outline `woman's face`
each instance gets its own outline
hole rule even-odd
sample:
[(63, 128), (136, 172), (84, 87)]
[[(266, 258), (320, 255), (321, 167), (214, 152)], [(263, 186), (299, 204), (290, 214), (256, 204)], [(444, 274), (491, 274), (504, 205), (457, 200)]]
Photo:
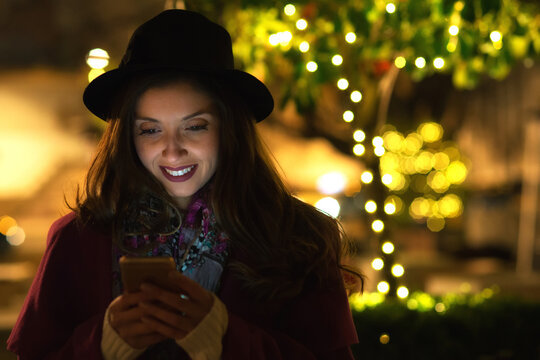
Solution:
[(154, 175), (164, 186), (167, 191), (176, 201), (180, 208), (185, 209), (189, 204), (191, 197), (208, 182), (215, 172), (218, 161), (218, 131), (219, 121), (214, 103), (210, 97), (186, 82), (177, 82), (161, 87), (151, 88), (142, 94), (137, 104), (133, 132), (134, 144), (139, 158), (146, 169)]

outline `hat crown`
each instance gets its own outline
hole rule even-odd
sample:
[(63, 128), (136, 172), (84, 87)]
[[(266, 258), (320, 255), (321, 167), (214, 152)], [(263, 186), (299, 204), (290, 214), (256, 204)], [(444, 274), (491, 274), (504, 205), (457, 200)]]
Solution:
[(227, 31), (219, 25), (210, 21), (202, 15), (194, 12), (183, 10), (167, 10), (143, 24), (133, 33), (119, 67), (147, 65), (164, 66), (173, 66), (187, 71), (198, 70), (234, 70), (234, 62), (231, 39)]

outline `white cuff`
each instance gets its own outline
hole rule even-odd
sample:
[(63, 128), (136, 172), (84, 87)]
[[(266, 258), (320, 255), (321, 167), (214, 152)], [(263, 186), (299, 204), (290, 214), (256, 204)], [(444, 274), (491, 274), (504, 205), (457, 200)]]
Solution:
[(228, 327), (228, 313), (226, 307), (216, 295), (212, 293), (214, 300), (211, 310), (194, 329), (183, 338), (175, 342), (185, 350), (192, 360), (216, 360), (220, 359), (222, 351), (222, 339)]
[(130, 360), (135, 359), (147, 349), (137, 349), (133, 348), (122, 339), (119, 335), (112, 327), (109, 322), (109, 308), (107, 310), (104, 317), (102, 334), (101, 347), (102, 354), (105, 360)]

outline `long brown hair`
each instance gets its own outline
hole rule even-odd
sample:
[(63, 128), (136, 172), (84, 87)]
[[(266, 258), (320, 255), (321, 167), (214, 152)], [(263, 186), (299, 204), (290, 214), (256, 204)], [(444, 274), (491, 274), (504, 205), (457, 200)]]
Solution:
[(167, 72), (144, 75), (131, 80), (114, 102), (108, 126), (99, 145), (97, 155), (89, 170), (83, 195), (77, 197), (77, 208), (82, 218), (100, 224), (113, 232), (113, 237), (118, 243), (123, 237), (123, 221), (134, 199), (150, 194), (163, 200), (163, 212), (151, 230), (157, 230), (167, 222), (170, 211), (165, 210), (175, 204), (161, 184), (141, 164), (136, 154), (132, 138), (134, 113), (137, 101), (148, 88), (166, 85), (176, 81), (186, 81), (213, 98), (219, 114), (219, 162), (211, 183), (210, 202), (219, 226), (229, 235), (232, 258), (239, 260), (229, 262), (229, 267), (242, 281), (248, 291), (260, 300), (283, 299), (294, 297), (302, 291), (307, 281), (322, 284), (339, 275), (336, 270), (340, 263), (342, 251), (342, 242), (340, 228), (335, 220), (295, 198), (284, 185), (277, 172), (268, 151), (261, 141), (256, 129), (254, 119), (243, 100), (227, 87), (226, 83), (210, 76), (197, 76)]

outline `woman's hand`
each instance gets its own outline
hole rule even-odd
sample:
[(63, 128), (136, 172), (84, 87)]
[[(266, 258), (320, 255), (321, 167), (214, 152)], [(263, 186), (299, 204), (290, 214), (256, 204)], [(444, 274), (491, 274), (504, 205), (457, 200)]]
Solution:
[(110, 325), (119, 335), (124, 341), (132, 347), (138, 349), (142, 349), (166, 339), (167, 337), (157, 332), (146, 323), (140, 320), (147, 314), (144, 309), (138, 304), (149, 299), (146, 293), (140, 292), (136, 293), (127, 293), (118, 297), (111, 302), (108, 312)]
[(140, 302), (140, 307), (145, 310), (145, 314), (141, 318), (142, 322), (149, 328), (165, 337), (177, 340), (181, 339), (196, 327), (209, 312), (213, 305), (214, 300), (212, 294), (200, 286), (199, 284), (174, 270), (174, 272), (169, 273), (169, 279), (172, 285), (178, 289), (178, 292), (172, 292), (151, 284), (146, 283), (141, 286), (142, 293), (147, 298)]

